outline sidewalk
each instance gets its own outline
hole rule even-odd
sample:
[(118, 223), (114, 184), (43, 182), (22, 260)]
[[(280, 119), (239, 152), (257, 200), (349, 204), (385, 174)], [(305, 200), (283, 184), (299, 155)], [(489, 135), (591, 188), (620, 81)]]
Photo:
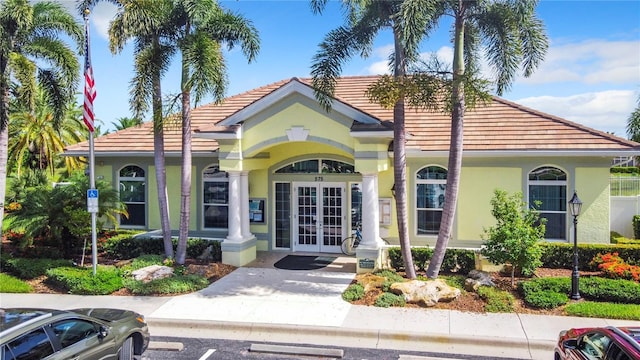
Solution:
[(244, 267), (238, 269), (199, 292), (171, 297), (95, 296), (40, 294), (0, 294), (0, 307), (47, 307), (65, 309), (85, 307), (113, 307), (133, 310), (142, 313), (148, 321), (152, 336), (175, 336), (234, 339), (247, 341), (276, 342), (437, 352), (529, 359), (551, 359), (554, 345), (560, 330), (576, 327), (639, 324), (632, 321), (519, 314), (481, 314), (455, 311), (415, 308), (382, 308), (351, 305), (341, 299), (341, 294), (355, 277), (354, 273), (323, 271), (295, 271), (270, 268)]

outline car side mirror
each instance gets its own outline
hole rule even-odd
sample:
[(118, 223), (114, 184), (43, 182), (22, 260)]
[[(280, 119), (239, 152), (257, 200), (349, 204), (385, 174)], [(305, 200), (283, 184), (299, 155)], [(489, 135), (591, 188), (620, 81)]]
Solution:
[(101, 339), (107, 337), (109, 333), (109, 331), (107, 327), (103, 325), (101, 326), (100, 327), (98, 337)]
[(570, 349), (576, 349), (578, 341), (575, 339), (568, 339), (570, 340), (566, 340), (563, 344), (565, 348)]

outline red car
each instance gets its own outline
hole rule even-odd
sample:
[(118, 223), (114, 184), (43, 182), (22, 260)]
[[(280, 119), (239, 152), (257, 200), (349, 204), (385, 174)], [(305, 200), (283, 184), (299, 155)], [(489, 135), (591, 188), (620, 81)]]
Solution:
[(555, 349), (554, 360), (560, 360), (568, 359), (575, 360), (640, 360), (640, 327), (617, 327), (609, 326), (598, 328), (576, 328), (561, 332)]

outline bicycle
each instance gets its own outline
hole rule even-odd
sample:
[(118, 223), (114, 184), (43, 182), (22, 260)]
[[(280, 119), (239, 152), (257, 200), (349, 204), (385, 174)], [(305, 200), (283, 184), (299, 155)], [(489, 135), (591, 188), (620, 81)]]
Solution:
[[(362, 240), (361, 225), (362, 224), (358, 224), (355, 231), (352, 234), (352, 235), (342, 240), (341, 245), (341, 249), (342, 253), (346, 255), (351, 256), (355, 255), (356, 249)], [(389, 245), (389, 242), (383, 239), (382, 239), (385, 245)]]

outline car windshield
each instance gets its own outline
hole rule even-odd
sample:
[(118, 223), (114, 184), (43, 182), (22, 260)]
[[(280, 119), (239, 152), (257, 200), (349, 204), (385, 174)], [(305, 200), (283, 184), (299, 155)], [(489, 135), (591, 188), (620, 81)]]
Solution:
[(7, 311), (3, 309), (0, 309), (0, 332), (11, 328), (17, 325), (47, 314), (46, 312), (34, 310), (26, 309), (12, 309), (11, 311)]

